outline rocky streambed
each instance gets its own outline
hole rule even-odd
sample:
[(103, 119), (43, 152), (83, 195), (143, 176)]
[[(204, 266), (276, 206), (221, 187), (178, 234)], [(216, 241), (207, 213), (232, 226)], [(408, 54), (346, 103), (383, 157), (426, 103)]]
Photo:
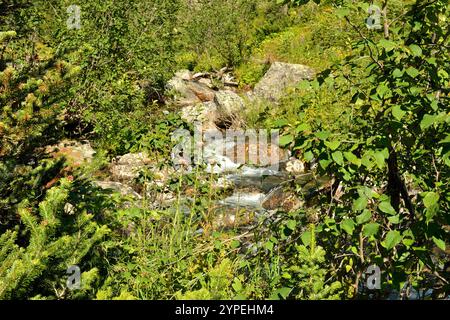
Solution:
[[(213, 205), (213, 212), (218, 218), (218, 225), (224, 227), (239, 224), (238, 217), (245, 217), (241, 220), (250, 223), (253, 217), (275, 210), (293, 211), (305, 204), (289, 186), (294, 179), (297, 185), (303, 185), (308, 193), (317, 190), (329, 183), (328, 179), (318, 179), (310, 172), (306, 171), (303, 163), (291, 156), (290, 152), (279, 147), (277, 138), (256, 128), (248, 128), (245, 124), (244, 115), (250, 103), (268, 103), (275, 106), (287, 88), (296, 84), (303, 79), (311, 79), (315, 72), (307, 66), (275, 62), (252, 91), (240, 92), (232, 73), (225, 68), (215, 73), (200, 73), (194, 74), (187, 70), (180, 70), (167, 84), (167, 104), (177, 108), (185, 122), (193, 124), (201, 137), (194, 142), (194, 152), (201, 152), (201, 161), (187, 164), (192, 168), (195, 164), (200, 165), (205, 174), (211, 173), (219, 177), (213, 188), (228, 189)], [(189, 194), (176, 194), (167, 187), (172, 176), (190, 172), (186, 167), (180, 167), (185, 159), (178, 149), (172, 152), (172, 166), (168, 165), (162, 168), (145, 153), (131, 153), (115, 158), (104, 173), (95, 181), (99, 187), (116, 191), (140, 201), (144, 199), (149, 200), (152, 207), (171, 208), (176, 200), (183, 204), (183, 211), (188, 214), (191, 210)], [(63, 141), (57, 145), (49, 147), (47, 151), (55, 156), (65, 156), (76, 166), (91, 161), (95, 152), (87, 142)], [(152, 177), (148, 182), (152, 190), (158, 188), (158, 192), (148, 192), (149, 188), (135, 183), (142, 171), (150, 172)]]

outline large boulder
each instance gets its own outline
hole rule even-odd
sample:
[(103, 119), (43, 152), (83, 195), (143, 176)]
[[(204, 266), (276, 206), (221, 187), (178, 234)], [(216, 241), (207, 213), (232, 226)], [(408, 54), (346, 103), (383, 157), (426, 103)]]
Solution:
[(224, 116), (230, 116), (235, 115), (241, 112), (244, 108), (245, 104), (243, 99), (239, 95), (232, 91), (228, 90), (220, 90), (215, 93), (214, 101), (219, 108), (219, 112)]
[(232, 91), (228, 90), (218, 90), (213, 95), (213, 99), (205, 92), (209, 96), (205, 96), (205, 102), (200, 102), (190, 105), (184, 106), (181, 111), (181, 115), (182, 119), (189, 123), (197, 122), (202, 124), (203, 130), (213, 130), (217, 128), (240, 127), (242, 121), (241, 118), (242, 112), (244, 108), (244, 100), (238, 95)]
[(309, 67), (303, 65), (278, 62), (274, 62), (261, 80), (256, 85), (254, 89), (253, 95), (258, 98), (262, 98), (270, 101), (277, 102), (284, 95), (286, 88), (294, 86), (302, 80), (306, 79), (311, 80), (314, 76), (314, 70)]
[(239, 95), (234, 92), (230, 90), (220, 90), (215, 93), (214, 101), (217, 106), (217, 115), (216, 124), (220, 127), (224, 128), (231, 127), (241, 127), (242, 117), (242, 113), (245, 107), (245, 102)]

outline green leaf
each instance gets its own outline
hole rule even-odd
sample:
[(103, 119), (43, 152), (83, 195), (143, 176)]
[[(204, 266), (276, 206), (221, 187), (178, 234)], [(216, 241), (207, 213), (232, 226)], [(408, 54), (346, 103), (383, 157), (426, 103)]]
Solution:
[(271, 299), (276, 300), (274, 299), (279, 299), (281, 296), (281, 299), (287, 299), (287, 298), (292, 290), (293, 289), (288, 287), (284, 287), (275, 291), (271, 297)]
[(303, 123), (298, 126), (297, 125), (296, 132), (298, 133), (308, 131), (312, 130), (311, 129), (310, 125), (307, 123)]
[(437, 117), (437, 115), (433, 115), (425, 114), (420, 124), (420, 126), (422, 130), (426, 129), (432, 125), (433, 125)]
[(288, 134), (290, 135), (281, 136), (279, 140), (279, 145), (282, 147), (284, 147), (288, 145), (294, 141), (294, 139), (293, 135)]
[(231, 243), (231, 248), (235, 249), (236, 248), (240, 247), (241, 243), (237, 240), (233, 240)]
[(445, 251), (446, 247), (445, 241), (444, 241), (433, 236), (433, 240), (437, 247), (443, 251)]
[(320, 165), (324, 170), (330, 165), (331, 161), (332, 160), (321, 159), (323, 160), (319, 160), (319, 163)]
[(383, 212), (388, 214), (395, 215), (397, 213), (393, 207), (392, 207), (390, 202), (388, 201), (384, 201), (379, 204), (379, 209)]
[(392, 113), (395, 119), (399, 121), (401, 120), (406, 113), (406, 112), (402, 110), (401, 106), (397, 105), (396, 104), (393, 108), (392, 106)]
[(237, 278), (235, 278), (233, 283), (232, 285), (233, 289), (237, 292), (239, 292), (243, 289), (241, 281)]
[(411, 237), (405, 237), (405, 234), (402, 241), (402, 242), (405, 246), (409, 247), (413, 245), (415, 241), (414, 237), (410, 236)]
[(381, 169), (384, 167), (385, 163), (385, 157), (383, 152), (381, 151), (377, 152), (376, 151), (373, 155), (377, 166), (380, 170)]
[(396, 214), (398, 215), (396, 215), (389, 217), (388, 216), (388, 221), (393, 224), (397, 224), (400, 223), (400, 215)]
[(361, 196), (353, 202), (353, 210), (356, 211), (361, 211), (365, 209), (368, 203), (368, 199), (364, 196)]
[(307, 151), (306, 153), (305, 151), (304, 158), (307, 162), (311, 162), (309, 161), (313, 160), (314, 156), (312, 152), (311, 151)]
[(438, 194), (434, 192), (427, 192), (423, 200), (424, 205), (426, 208), (430, 208), (438, 203), (438, 202), (440, 198), (439, 194)]
[(444, 140), (439, 141), (439, 144), (446, 144), (450, 143), (450, 134), (447, 134), (446, 138), (442, 139)]
[(391, 92), (389, 88), (386, 84), (382, 83), (377, 87), (376, 91), (381, 98), (382, 98), (389, 95), (388, 94), (386, 94)]
[(358, 166), (359, 168), (361, 165), (361, 159), (360, 159), (355, 155), (351, 152), (344, 152), (344, 157), (353, 164)]
[(396, 46), (396, 43), (393, 41), (388, 40), (384, 39), (381, 39), (379, 42), (380, 45), (388, 52), (392, 51)]
[(343, 155), (341, 151), (334, 151), (336, 152), (332, 153), (332, 157), (335, 162), (340, 165), (343, 165), (344, 161), (343, 159)]
[(372, 161), (372, 157), (371, 153), (367, 152), (365, 152), (361, 160), (362, 165), (363, 165), (369, 169), (371, 169), (373, 166), (374, 165)]
[(306, 231), (301, 235), (301, 239), (304, 245), (307, 246), (311, 243), (311, 235), (312, 237), (311, 231)]
[(291, 230), (295, 230), (296, 225), (296, 221), (294, 220), (289, 220), (287, 223), (287, 227)]
[(389, 250), (390, 250), (400, 243), (402, 241), (402, 237), (399, 231), (395, 230), (392, 230), (387, 233), (387, 234), (384, 241), (382, 242), (382, 246)]
[(278, 119), (273, 122), (273, 127), (277, 128), (281, 128), (287, 126), (289, 124), (288, 120), (287, 120), (283, 118), (279, 119)]
[(270, 241), (267, 241), (265, 244), (265, 248), (270, 251), (272, 251), (274, 246), (274, 243)]
[(370, 211), (366, 209), (361, 214), (356, 217), (356, 221), (358, 225), (368, 222), (372, 217), (372, 215)]
[(409, 67), (410, 68), (406, 69), (406, 72), (410, 77), (415, 78), (419, 75), (419, 71), (417, 69), (413, 67)]
[(325, 145), (331, 149), (333, 151), (337, 149), (341, 144), (341, 142), (336, 140), (335, 141), (329, 142), (330, 141), (325, 141)]
[(336, 9), (336, 14), (338, 18), (344, 18), (345, 16), (349, 16), (351, 12), (349, 8), (341, 7), (343, 8), (340, 8)]
[(315, 136), (321, 140), (326, 140), (331, 134), (330, 132), (326, 131), (322, 131), (315, 133)]
[(404, 73), (404, 72), (397, 68), (393, 71), (392, 75), (393, 77), (398, 78), (402, 77)]
[(348, 234), (352, 235), (355, 228), (355, 222), (351, 219), (344, 219), (346, 220), (342, 221), (340, 225), (343, 230), (345, 230)]
[(380, 226), (378, 223), (369, 223), (365, 225), (364, 224), (363, 231), (363, 235), (367, 237), (373, 236), (377, 234)]
[(414, 56), (417, 56), (418, 57), (422, 55), (422, 50), (419, 46), (415, 44), (411, 44), (409, 47)]

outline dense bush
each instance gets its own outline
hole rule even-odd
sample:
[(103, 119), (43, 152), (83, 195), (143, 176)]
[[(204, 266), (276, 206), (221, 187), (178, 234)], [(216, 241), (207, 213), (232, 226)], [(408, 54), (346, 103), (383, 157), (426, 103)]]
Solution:
[[(360, 40), (354, 44), (355, 54), (348, 57), (344, 63), (324, 72), (310, 87), (320, 91), (319, 86), (335, 90), (342, 99), (351, 89), (341, 120), (351, 116), (350, 125), (344, 129), (325, 130), (319, 120), (311, 127), (300, 120), (295, 128), (297, 135), (288, 135), (283, 139), (287, 143), (293, 142), (307, 162), (314, 160), (319, 164), (319, 171), (334, 176), (336, 181), (330, 195), (323, 199), (320, 211), (320, 243), (327, 249), (332, 266), (346, 265), (346, 269), (336, 269), (343, 283), (353, 284), (357, 291), (363, 273), (370, 264), (376, 264), (384, 271), (387, 282), (384, 289), (400, 292), (405, 288), (420, 288), (428, 284), (431, 276), (437, 278), (435, 297), (448, 293), (448, 278), (443, 263), (434, 253), (434, 246), (444, 251), (448, 240), (449, 206), (448, 182), (449, 172), (448, 126), (449, 84), (449, 51), (441, 49), (448, 46), (448, 6), (444, 0), (412, 5), (398, 24), (385, 25), (382, 38), (361, 34)], [(358, 10), (358, 6), (350, 6), (341, 12), (341, 16), (357, 29), (348, 16), (350, 10)], [(344, 194), (337, 196), (338, 189)], [(367, 63), (360, 63), (363, 57)]]

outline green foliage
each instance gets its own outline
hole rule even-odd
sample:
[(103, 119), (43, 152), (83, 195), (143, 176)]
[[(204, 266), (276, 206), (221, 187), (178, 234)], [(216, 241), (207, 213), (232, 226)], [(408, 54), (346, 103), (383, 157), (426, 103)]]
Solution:
[(315, 227), (312, 225), (307, 238), (303, 237), (305, 244), (300, 244), (295, 246), (296, 253), (290, 258), (289, 263), (284, 268), (281, 281), (284, 287), (275, 291), (275, 297), (287, 298), (291, 296), (297, 299), (317, 300), (332, 299), (340, 299), (342, 292), (339, 292), (341, 288), (341, 284), (336, 281), (327, 285), (327, 275), (329, 272), (324, 265), (326, 252), (322, 247), (316, 245)]
[(279, 6), (268, 0), (255, 1), (245, 0), (201, 0), (194, 3), (188, 3), (186, 9), (191, 13), (186, 17), (180, 17), (183, 24), (183, 31), (180, 40), (184, 49), (179, 55), (178, 60), (186, 67), (200, 71), (208, 71), (212, 69), (219, 69), (224, 66), (234, 67), (246, 60), (253, 46), (270, 34), (278, 32), (288, 25), (292, 24), (293, 18), (282, 11)]
[(106, 226), (99, 227), (93, 220), (93, 216), (85, 212), (81, 212), (75, 216), (69, 216), (64, 208), (70, 192), (71, 184), (68, 180), (63, 180), (60, 187), (51, 188), (48, 193), (45, 200), (39, 204), (39, 209), (36, 214), (24, 202), (19, 210), (19, 215), (24, 227), (19, 233), (27, 235), (27, 245), (20, 245), (16, 243), (19, 230), (7, 230), (0, 238), (2, 246), (0, 257), (1, 266), (0, 271), (0, 299), (20, 299), (47, 296), (62, 298), (72, 296), (67, 290), (65, 282), (67, 268), (72, 265), (78, 265), (86, 271), (81, 274), (85, 287), (71, 297), (88, 296), (98, 270), (94, 269), (88, 264), (83, 265), (83, 259), (92, 254), (92, 249), (109, 231)]
[[(280, 61), (307, 65), (318, 71), (321, 71), (340, 61), (350, 53), (349, 46), (349, 42), (354, 36), (348, 28), (346, 28), (345, 23), (336, 18), (335, 9), (329, 5), (320, 5), (311, 3), (298, 9), (290, 9), (290, 13), (295, 19), (295, 25), (288, 28), (285, 28), (280, 31), (269, 35), (262, 40), (251, 52), (251, 58), (237, 68), (237, 74), (242, 84), (255, 85), (264, 73), (266, 64), (275, 61)], [(291, 109), (297, 104), (293, 102), (285, 109)], [(363, 15), (359, 16), (362, 20)]]
[[(449, 164), (448, 160), (449, 152), (445, 144), (448, 131), (449, 80), (448, 71), (450, 67), (448, 50), (438, 49), (448, 47), (448, 7), (444, 0), (431, 3), (414, 4), (399, 25), (391, 25), (383, 38), (364, 35), (355, 45), (356, 54), (347, 58), (345, 63), (329, 71), (324, 72), (317, 82), (322, 87), (331, 87), (343, 98), (349, 93), (346, 81), (352, 84), (352, 96), (344, 113), (351, 115), (352, 122), (346, 130), (320, 131), (322, 123), (316, 122), (312, 128), (300, 121), (293, 129), (297, 135), (294, 148), (301, 152), (305, 160), (310, 161), (315, 158), (320, 173), (335, 176), (337, 185), (343, 187), (344, 193), (338, 202), (331, 201), (331, 207), (323, 206), (323, 210), (333, 216), (322, 220), (321, 244), (327, 248), (343, 248), (329, 257), (333, 260), (339, 255), (349, 253), (351, 257), (341, 258), (339, 264), (348, 266), (352, 273), (342, 271), (343, 282), (351, 282), (363, 272), (369, 262), (377, 263), (387, 274), (389, 281), (384, 285), (400, 291), (406, 282), (419, 288), (427, 267), (437, 272), (439, 263), (431, 257), (432, 248), (436, 242), (442, 246), (448, 236), (444, 228), (448, 223), (449, 198), (448, 189)], [(361, 57), (367, 58), (367, 63), (360, 63)], [(329, 228), (330, 222), (341, 228)], [(420, 195), (412, 198), (411, 191)]]
[(111, 0), (107, 1), (94, 1), (80, 5), (81, 17), (81, 29), (70, 29), (65, 25), (69, 16), (65, 10), (74, 3), (64, 0), (34, 1), (33, 4), (17, 8), (15, 13), (16, 19), (7, 19), (9, 29), (16, 31), (22, 37), (16, 49), (19, 55), (24, 44), (29, 47), (33, 46), (27, 34), (44, 46), (56, 48), (59, 57), (79, 66), (76, 79), (62, 97), (54, 96), (67, 110), (65, 115), (66, 127), (71, 135), (76, 136), (82, 134), (93, 133), (104, 141), (111, 139), (118, 140), (116, 134), (124, 127), (122, 114), (131, 113), (145, 106), (149, 111), (155, 108), (154, 101), (159, 101), (165, 82), (173, 73), (174, 39), (174, 26), (177, 16), (179, 2), (175, 0), (139, 1), (124, 2)]
[(184, 300), (211, 300), (228, 299), (231, 295), (231, 288), (230, 283), (233, 278), (234, 269), (232, 262), (228, 259), (224, 259), (218, 265), (211, 269), (207, 271), (207, 279), (202, 279), (200, 282), (202, 288), (194, 291), (189, 291), (183, 294), (179, 293), (177, 295), (177, 299)]

